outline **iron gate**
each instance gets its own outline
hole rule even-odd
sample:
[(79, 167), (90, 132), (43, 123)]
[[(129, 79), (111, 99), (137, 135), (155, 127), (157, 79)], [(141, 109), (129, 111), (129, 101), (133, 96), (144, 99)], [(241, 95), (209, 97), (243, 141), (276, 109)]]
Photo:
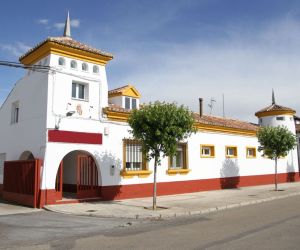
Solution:
[(35, 159), (36, 160), (16, 161), (6, 161), (4, 164), (3, 192), (3, 199), (7, 201), (18, 203), (23, 205), (30, 206), (35, 208), (40, 206), (40, 178), (41, 164), (41, 160)]
[(78, 199), (89, 198), (98, 197), (101, 195), (101, 191), (99, 186), (98, 185), (98, 172), (96, 164), (92, 157), (87, 155), (78, 155), (77, 158), (77, 197)]

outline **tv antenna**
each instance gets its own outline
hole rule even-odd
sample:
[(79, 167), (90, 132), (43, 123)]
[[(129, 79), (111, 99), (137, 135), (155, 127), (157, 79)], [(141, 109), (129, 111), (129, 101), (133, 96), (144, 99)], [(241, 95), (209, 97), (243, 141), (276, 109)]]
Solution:
[(216, 101), (214, 97), (211, 97), (210, 102), (208, 105), (208, 106), (210, 109), (210, 115), (211, 115), (213, 110), (214, 104)]

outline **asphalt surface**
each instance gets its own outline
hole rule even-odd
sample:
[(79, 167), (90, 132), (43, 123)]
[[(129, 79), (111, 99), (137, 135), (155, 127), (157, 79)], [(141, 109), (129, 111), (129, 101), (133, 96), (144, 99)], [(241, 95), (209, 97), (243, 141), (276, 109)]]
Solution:
[(296, 196), (263, 203), (221, 211), (205, 215), (191, 216), (179, 218), (155, 220), (102, 219), (100, 218), (66, 215), (43, 211), (37, 213), (0, 216), (0, 235), (1, 249), (257, 249), (299, 249), (300, 239), (299, 235), (300, 221), (300, 196)]

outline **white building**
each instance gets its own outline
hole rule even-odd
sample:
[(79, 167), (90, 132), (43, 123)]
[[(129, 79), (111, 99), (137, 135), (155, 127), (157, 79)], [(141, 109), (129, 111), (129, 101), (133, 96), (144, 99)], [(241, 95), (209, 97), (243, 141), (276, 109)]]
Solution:
[[(105, 65), (114, 57), (110, 54), (90, 47), (71, 38), (70, 34), (69, 19), (67, 18), (64, 37), (50, 37), (40, 43), (20, 58), (20, 62), (28, 67), (26, 75), (17, 82), (0, 109), (0, 183), (3, 183), (3, 169), (4, 161), (26, 160), (37, 158), (42, 160), (39, 197), (42, 205), (68, 202), (76, 199), (99, 198), (105, 200), (152, 196), (153, 162), (144, 162), (139, 142), (131, 139), (127, 120), (131, 109), (139, 108), (140, 93), (131, 85), (108, 91)], [(256, 133), (259, 125), (241, 121), (205, 115), (201, 112), (194, 115), (197, 132), (186, 141), (178, 144), (177, 155), (172, 159), (164, 158), (158, 170), (158, 194), (163, 195), (253, 185), (273, 183), (274, 163), (257, 152), (258, 144)], [(285, 125), (295, 134), (294, 110), (277, 105), (274, 99), (272, 105), (256, 113), (261, 126), (270, 126)], [(279, 182), (299, 181), (298, 156), (296, 148), (278, 162)]]

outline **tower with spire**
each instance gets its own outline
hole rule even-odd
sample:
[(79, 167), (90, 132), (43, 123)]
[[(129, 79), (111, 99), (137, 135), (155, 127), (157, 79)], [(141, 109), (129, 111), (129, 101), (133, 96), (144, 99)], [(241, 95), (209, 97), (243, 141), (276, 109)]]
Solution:
[(283, 126), (287, 127), (294, 135), (296, 132), (295, 127), (294, 116), (296, 112), (296, 111), (290, 108), (279, 105), (276, 103), (275, 98), (274, 90), (272, 88), (272, 104), (256, 112), (254, 115), (258, 117), (260, 126), (273, 126), (271, 127)]
[[(103, 108), (108, 105), (108, 96), (107, 98), (108, 87), (106, 75), (106, 64), (113, 58), (112, 54), (103, 51), (92, 47), (76, 40), (71, 37), (71, 19), (68, 11), (62, 36), (54, 37), (49, 37), (35, 46), (19, 58), (20, 62), (26, 66), (45, 66), (50, 68), (48, 80), (48, 87), (50, 91), (54, 91), (53, 96), (58, 97), (53, 102), (53, 113), (55, 117), (63, 116), (70, 111), (83, 118), (93, 118), (97, 119), (101, 113)], [(33, 78), (40, 72), (34, 71), (29, 71), (28, 77)], [(49, 120), (58, 119), (50, 115)], [(95, 100), (100, 100), (100, 102), (95, 102), (91, 102)], [(54, 74), (56, 77), (49, 77)], [(48, 100), (52, 100), (49, 95)], [(55, 127), (59, 127), (56, 123)]]

